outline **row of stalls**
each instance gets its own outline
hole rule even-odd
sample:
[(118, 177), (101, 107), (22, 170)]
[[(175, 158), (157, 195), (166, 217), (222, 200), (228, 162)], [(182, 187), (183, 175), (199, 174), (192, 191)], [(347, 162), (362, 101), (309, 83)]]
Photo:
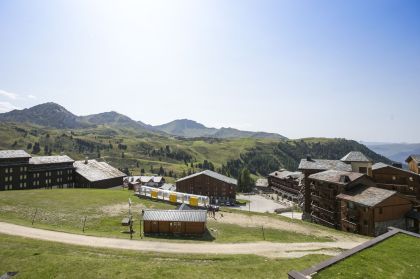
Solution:
[(151, 187), (147, 186), (141, 186), (135, 189), (137, 195), (141, 197), (147, 197), (158, 200), (167, 201), (174, 203), (187, 204), (191, 206), (200, 207), (205, 207), (209, 205), (209, 197), (205, 196), (191, 194), (178, 192)]

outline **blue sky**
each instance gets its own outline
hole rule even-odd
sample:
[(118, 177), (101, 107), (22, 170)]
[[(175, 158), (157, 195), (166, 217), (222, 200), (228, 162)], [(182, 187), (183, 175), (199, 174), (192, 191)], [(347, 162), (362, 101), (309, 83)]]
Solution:
[(83, 115), (113, 110), (150, 124), (161, 124), (175, 119), (190, 118), (212, 127), (233, 127), (247, 130), (277, 132), (291, 138), (316, 136), (337, 137), (369, 141), (394, 142), (420, 142), (419, 116), (420, 100), (420, 1), (251, 1), (239, 0), (143, 1), (61, 0), (41, 1), (0, 0), (0, 112), (18, 108), (24, 108), (48, 101), (57, 102), (76, 114)]

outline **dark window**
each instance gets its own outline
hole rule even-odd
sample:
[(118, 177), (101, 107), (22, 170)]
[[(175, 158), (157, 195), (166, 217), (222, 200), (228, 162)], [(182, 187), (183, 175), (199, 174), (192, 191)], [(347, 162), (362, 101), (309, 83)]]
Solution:
[(367, 168), (365, 167), (359, 167), (359, 173), (367, 174)]

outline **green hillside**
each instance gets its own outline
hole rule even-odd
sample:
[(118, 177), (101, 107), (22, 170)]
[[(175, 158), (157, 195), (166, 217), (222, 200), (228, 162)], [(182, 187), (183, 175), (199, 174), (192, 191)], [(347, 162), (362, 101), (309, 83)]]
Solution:
[(143, 168), (144, 173), (158, 173), (175, 178), (204, 169), (212, 169), (236, 177), (240, 168), (248, 167), (254, 175), (265, 175), (280, 168), (295, 170), (300, 160), (310, 154), (315, 158), (338, 159), (353, 150), (361, 151), (374, 160), (390, 163), (388, 159), (377, 154), (357, 142), (343, 139), (321, 139), (315, 138), (285, 141), (270, 139), (257, 139), (253, 138), (235, 139), (198, 138), (192, 139), (179, 138), (140, 131), (129, 127), (120, 128), (116, 126), (100, 125), (90, 128), (74, 129), (58, 129), (26, 124), (8, 123), (0, 123), (0, 149), (23, 149), (34, 155), (45, 155), (65, 153), (75, 159), (94, 158), (104, 160), (121, 169), (128, 170), (134, 174), (139, 174)]

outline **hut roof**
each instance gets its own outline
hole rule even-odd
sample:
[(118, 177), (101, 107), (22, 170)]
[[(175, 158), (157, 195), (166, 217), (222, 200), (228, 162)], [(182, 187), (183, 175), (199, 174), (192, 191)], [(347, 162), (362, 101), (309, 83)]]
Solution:
[(160, 210), (148, 209), (144, 210), (143, 219), (145, 221), (165, 221), (186, 222), (207, 222), (207, 210)]
[(209, 176), (214, 178), (225, 182), (230, 184), (234, 184), (237, 185), (237, 180), (226, 176), (209, 170), (207, 170), (187, 176), (177, 180), (177, 182), (189, 179), (200, 175), (204, 175)]

